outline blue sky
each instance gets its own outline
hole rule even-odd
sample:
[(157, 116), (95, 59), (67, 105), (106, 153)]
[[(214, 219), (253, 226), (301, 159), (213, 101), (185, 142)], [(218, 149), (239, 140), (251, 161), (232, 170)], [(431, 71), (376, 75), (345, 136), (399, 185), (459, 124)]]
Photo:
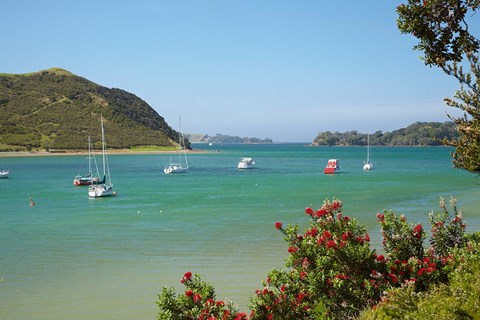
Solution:
[(103, 86), (129, 91), (147, 102), (172, 126), (178, 130), (178, 117), (182, 117), (182, 131), (189, 133), (226, 134), (244, 137), (270, 138), (277, 142), (311, 142), (319, 132), (357, 130), (362, 133), (372, 133), (378, 130), (390, 131), (404, 127), (416, 121), (448, 121), (446, 114), (456, 112), (444, 105), (442, 99), (455, 93), (459, 85), (438, 69), (426, 67), (419, 59), (421, 53), (411, 50), (416, 41), (412, 36), (400, 34), (396, 26), (396, 7), (403, 1), (377, 0), (350, 1), (344, 0), (290, 0), (159, 1), (45, 0), (1, 0), (0, 38), (2, 43), (0, 54), (0, 73), (22, 74), (57, 67), (63, 68)]

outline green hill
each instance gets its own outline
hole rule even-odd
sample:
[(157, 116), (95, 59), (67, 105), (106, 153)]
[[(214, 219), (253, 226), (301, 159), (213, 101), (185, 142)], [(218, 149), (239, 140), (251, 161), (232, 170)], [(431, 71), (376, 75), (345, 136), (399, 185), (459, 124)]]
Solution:
[(60, 68), (54, 68), (43, 71), (25, 74), (0, 74), (0, 151), (43, 150), (86, 150), (87, 136), (91, 136), (97, 149), (101, 140), (100, 119), (103, 115), (108, 149), (125, 149), (143, 146), (154, 146), (154, 148), (174, 148), (174, 141), (179, 141), (177, 132), (173, 130), (157, 112), (144, 101), (133, 94), (120, 89), (103, 87)]

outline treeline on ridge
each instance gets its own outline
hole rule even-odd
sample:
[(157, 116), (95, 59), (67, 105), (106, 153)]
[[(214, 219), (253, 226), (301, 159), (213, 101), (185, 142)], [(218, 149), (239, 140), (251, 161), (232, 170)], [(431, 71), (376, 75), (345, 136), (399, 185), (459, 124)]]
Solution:
[(358, 133), (358, 131), (334, 132), (327, 131), (318, 134), (311, 144), (315, 146), (366, 146), (369, 138), (370, 145), (383, 146), (438, 146), (443, 145), (442, 140), (450, 140), (458, 137), (458, 133), (455, 129), (455, 124), (449, 120), (445, 122), (417, 122), (407, 127), (390, 132), (383, 133), (382, 131), (378, 131), (372, 134)]

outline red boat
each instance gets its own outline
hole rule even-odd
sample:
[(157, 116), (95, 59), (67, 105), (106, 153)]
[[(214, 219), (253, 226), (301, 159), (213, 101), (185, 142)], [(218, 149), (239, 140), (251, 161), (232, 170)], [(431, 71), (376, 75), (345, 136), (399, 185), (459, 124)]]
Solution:
[(324, 169), (324, 174), (333, 174), (337, 172), (340, 168), (339, 161), (336, 159), (329, 159), (327, 165)]

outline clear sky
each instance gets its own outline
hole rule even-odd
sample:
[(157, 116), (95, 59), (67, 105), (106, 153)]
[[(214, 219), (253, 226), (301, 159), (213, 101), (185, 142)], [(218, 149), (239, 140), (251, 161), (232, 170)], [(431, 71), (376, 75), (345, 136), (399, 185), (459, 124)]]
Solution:
[(447, 114), (456, 112), (443, 104), (443, 98), (454, 94), (459, 85), (439, 69), (426, 67), (419, 58), (421, 54), (412, 50), (415, 40), (412, 36), (400, 34), (396, 26), (396, 8), (403, 0), (287, 0), (191, 0), (140, 0), (136, 1), (114, 0), (0, 0), (0, 73), (20, 74), (58, 67), (110, 88), (119, 88), (135, 94), (152, 106), (173, 128), (178, 129), (178, 117), (182, 117), (182, 132), (214, 135), (218, 133), (245, 137), (270, 138), (277, 142), (310, 142), (320, 132), (357, 130), (362, 134), (399, 129), (417, 121), (448, 121)]

